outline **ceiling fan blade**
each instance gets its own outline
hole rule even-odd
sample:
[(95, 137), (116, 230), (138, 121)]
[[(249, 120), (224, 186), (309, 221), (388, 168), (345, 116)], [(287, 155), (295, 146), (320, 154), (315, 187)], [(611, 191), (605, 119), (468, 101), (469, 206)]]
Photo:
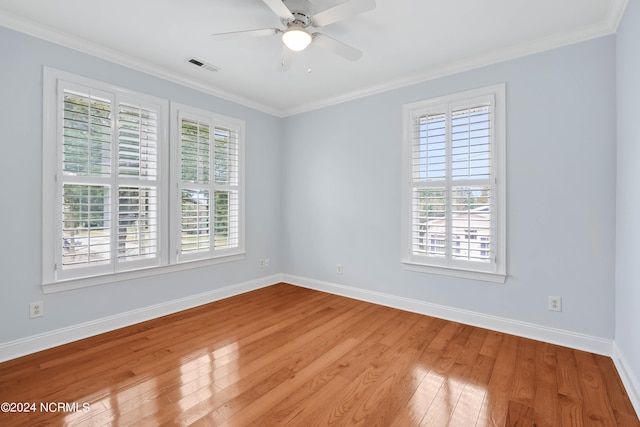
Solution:
[(373, 9), (376, 7), (375, 0), (350, 0), (343, 3), (316, 14), (311, 18), (314, 27), (322, 27)]
[(282, 19), (293, 20), (294, 16), (288, 8), (283, 2), (282, 0), (263, 0), (264, 3), (277, 15)]
[(345, 44), (322, 33), (313, 33), (313, 43), (319, 46), (329, 50), (337, 54), (350, 61), (356, 61), (363, 55), (362, 51)]
[(275, 28), (267, 28), (265, 29), (261, 29), (240, 31), (223, 33), (212, 34), (211, 36), (219, 40), (240, 39), (275, 35), (282, 30)]
[(279, 71), (288, 71), (291, 65), (291, 64), (293, 57), (293, 51), (289, 50), (283, 43), (282, 48), (282, 53), (280, 62), (278, 68)]

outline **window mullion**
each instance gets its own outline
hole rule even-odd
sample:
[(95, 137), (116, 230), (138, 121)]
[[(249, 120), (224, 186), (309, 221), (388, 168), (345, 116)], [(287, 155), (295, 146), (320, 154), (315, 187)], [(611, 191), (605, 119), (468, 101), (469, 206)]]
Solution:
[(223, 184), (219, 182), (219, 172), (217, 168), (218, 145), (217, 136), (218, 128), (217, 123), (213, 123), (211, 127), (210, 140), (210, 146), (211, 146), (209, 158), (211, 175), (211, 179), (210, 183), (211, 187), (211, 198), (209, 214), (209, 218), (211, 242), (210, 251), (215, 252), (217, 243), (218, 233), (217, 221), (218, 199), (219, 192), (223, 191)]
[(118, 262), (119, 218), (120, 211), (119, 206), (119, 177), (118, 172), (120, 144), (119, 132), (118, 132), (120, 120), (120, 98), (117, 94), (114, 98), (114, 104), (112, 110), (113, 120), (110, 122), (112, 127), (111, 132), (112, 137), (110, 159), (111, 163), (110, 198), (110, 228), (111, 262), (113, 273), (117, 271)]
[(445, 257), (447, 266), (451, 266), (452, 262), (452, 246), (451, 242), (452, 238), (452, 180), (452, 119), (451, 108), (449, 105), (446, 111), (445, 140), (445, 216)]

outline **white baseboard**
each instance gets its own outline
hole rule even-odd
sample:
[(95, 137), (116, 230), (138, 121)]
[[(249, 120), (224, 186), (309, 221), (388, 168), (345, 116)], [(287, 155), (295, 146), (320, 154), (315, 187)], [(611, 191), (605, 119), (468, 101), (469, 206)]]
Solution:
[(226, 298), (282, 282), (282, 275), (278, 274), (245, 282), (210, 291), (123, 313), (68, 327), (0, 344), (0, 362), (9, 360), (71, 342), (163, 316)]
[(640, 416), (640, 379), (632, 369), (626, 358), (618, 347), (614, 342), (612, 358), (620, 376), (624, 386), (638, 416)]
[(358, 288), (291, 275), (284, 274), (282, 280), (286, 283), (317, 290), (407, 311), (423, 314), (470, 325), (564, 346), (611, 357), (613, 349), (613, 340), (609, 340), (559, 329), (542, 326), (534, 324), (436, 304)]

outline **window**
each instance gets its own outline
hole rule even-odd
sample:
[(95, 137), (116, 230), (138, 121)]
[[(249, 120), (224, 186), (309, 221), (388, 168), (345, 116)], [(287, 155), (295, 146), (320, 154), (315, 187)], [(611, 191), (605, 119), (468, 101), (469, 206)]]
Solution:
[[(171, 115), (172, 127), (181, 131), (169, 144), (169, 101), (47, 68), (45, 72), (44, 100), (43, 227), (43, 286), (74, 282), (70, 288), (110, 281), (112, 276), (138, 272), (154, 267), (170, 267), (188, 261), (214, 259), (242, 253), (242, 158), (244, 123), (230, 119), (220, 120), (211, 113), (202, 114), (210, 121), (189, 120)], [(181, 211), (173, 216), (172, 205)], [(172, 152), (170, 146), (181, 147)]]
[(403, 260), (408, 269), (492, 281), (503, 282), (505, 278), (505, 180), (504, 172), (505, 118), (505, 91), (504, 84), (411, 104), (404, 107), (404, 139)]
[(243, 248), (241, 232), (242, 214), (241, 191), (242, 151), (241, 136), (244, 132), (244, 124), (240, 121), (182, 105), (172, 104), (172, 116), (177, 124), (175, 134), (179, 169), (173, 175), (178, 178), (175, 186), (177, 190), (175, 203), (176, 209), (176, 217), (180, 218), (177, 257), (178, 261), (199, 259), (227, 253), (236, 253)]

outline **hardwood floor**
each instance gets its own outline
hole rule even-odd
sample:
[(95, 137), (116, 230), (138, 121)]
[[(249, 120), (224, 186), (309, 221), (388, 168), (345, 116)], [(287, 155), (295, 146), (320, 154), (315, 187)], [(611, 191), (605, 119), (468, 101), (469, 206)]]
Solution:
[(280, 284), (0, 364), (0, 402), (15, 402), (13, 410), (36, 409), (29, 413), (0, 413), (0, 425), (87, 425), (310, 426), (316, 425), (403, 426), (640, 426), (639, 421), (610, 358), (292, 286)]

